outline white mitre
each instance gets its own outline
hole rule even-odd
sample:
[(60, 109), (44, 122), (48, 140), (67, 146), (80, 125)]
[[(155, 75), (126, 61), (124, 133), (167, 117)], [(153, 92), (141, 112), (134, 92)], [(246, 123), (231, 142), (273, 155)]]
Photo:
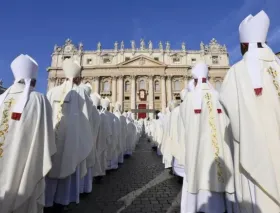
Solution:
[(102, 99), (101, 100), (101, 105), (103, 109), (107, 109), (108, 108), (110, 104), (110, 100), (106, 97)]
[(239, 28), (239, 38), (241, 43), (259, 43), (257, 42), (265, 43), (266, 41), (270, 23), (270, 20), (266, 13), (262, 10), (257, 15), (253, 16), (251, 14), (248, 16), (240, 23)]
[[(20, 80), (24, 80), (25, 84), (25, 87), (23, 92), (19, 100), (13, 109), (12, 117), (13, 117), (17, 120), (19, 120), (26, 104), (29, 98), (30, 91), (32, 88), (31, 84), (31, 80), (37, 78), (38, 69), (38, 65), (36, 61), (32, 58), (30, 56), (21, 54), (12, 61), (11, 65), (11, 69), (13, 73), (15, 79), (14, 83), (16, 83), (20, 81)], [(0, 107), (4, 101), (10, 90), (10, 87), (9, 89), (5, 91), (5, 93), (0, 96)]]
[(197, 82), (196, 87), (194, 91), (194, 111), (201, 110), (202, 98), (202, 91), (204, 87), (203, 84), (206, 83), (209, 85), (210, 84), (208, 80), (208, 66), (203, 62), (198, 62), (192, 69), (192, 75), (195, 81)]
[(92, 102), (93, 100), (93, 105), (98, 106), (100, 105), (101, 96), (97, 93), (95, 91), (91, 96)]
[(62, 68), (63, 70), (66, 78), (68, 78), (72, 83), (73, 81), (73, 79), (80, 76), (81, 68), (81, 67), (78, 62), (71, 59), (66, 59), (63, 61)]
[(260, 11), (257, 15), (253, 16), (251, 14), (244, 19), (240, 24), (239, 29), (239, 37), (241, 43), (248, 43), (248, 51), (244, 54), (244, 58), (248, 71), (254, 89), (256, 95), (261, 95), (262, 91), (263, 82), (262, 75), (262, 67), (259, 60), (259, 52), (258, 43), (262, 43), (262, 45), (274, 59), (274, 54), (270, 48), (265, 44), (270, 24), (270, 19), (264, 11)]

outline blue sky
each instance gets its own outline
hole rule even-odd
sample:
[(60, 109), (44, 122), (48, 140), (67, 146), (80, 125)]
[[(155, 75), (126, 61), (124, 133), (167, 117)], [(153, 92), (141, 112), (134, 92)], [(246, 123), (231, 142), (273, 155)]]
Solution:
[(24, 53), (33, 57), (39, 63), (39, 70), (37, 90), (45, 94), (47, 83), (47, 73), (46, 68), (50, 65), (51, 55), (55, 44), (62, 45), (68, 37), (77, 44), (81, 41), (84, 45), (84, 49), (96, 49), (97, 41), (101, 42), (103, 48), (113, 48), (113, 42), (124, 40), (127, 47), (132, 39), (136, 40), (138, 46), (140, 38), (153, 41), (155, 46), (159, 41), (170, 41), (172, 48), (180, 48), (180, 43), (185, 41), (188, 49), (198, 49), (201, 41), (207, 44), (214, 37), (222, 44), (226, 44), (229, 51), (232, 63), (240, 59), (238, 35), (238, 27), (241, 20), (251, 13), (255, 14), (263, 8), (271, 18), (270, 32), (268, 38), (269, 44), (274, 51), (280, 51), (280, 0), (216, 0), (212, 1), (206, 0), (144, 0), (140, 1), (116, 0), (99, 1), (95, 0), (81, 0), (77, 1), (51, 0), (46, 1), (32, 0), (2, 0), (0, 4), (0, 77), (4, 82), (4, 86), (9, 87), (13, 81), (13, 77), (10, 67), (10, 63), (17, 55)]

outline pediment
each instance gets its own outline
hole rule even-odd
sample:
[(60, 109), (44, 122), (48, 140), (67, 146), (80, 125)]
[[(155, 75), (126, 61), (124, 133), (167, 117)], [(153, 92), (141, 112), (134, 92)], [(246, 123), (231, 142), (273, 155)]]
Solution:
[(167, 66), (163, 63), (155, 60), (149, 57), (143, 55), (139, 55), (127, 61), (121, 63), (117, 66), (124, 67), (140, 67), (138, 66), (145, 67), (163, 67)]

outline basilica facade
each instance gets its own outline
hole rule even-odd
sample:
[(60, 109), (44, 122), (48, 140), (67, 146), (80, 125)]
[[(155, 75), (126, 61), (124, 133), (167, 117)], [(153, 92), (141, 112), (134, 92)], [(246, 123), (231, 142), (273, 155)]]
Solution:
[(111, 110), (115, 102), (121, 102), (124, 111), (131, 110), (135, 118), (154, 117), (157, 111), (164, 111), (170, 100), (180, 100), (180, 92), (188, 83), (191, 78), (191, 69), (197, 62), (202, 61), (206, 62), (209, 66), (209, 78), (211, 83), (219, 90), (223, 79), (229, 67), (229, 57), (226, 46), (219, 44), (214, 38), (206, 46), (202, 41), (197, 50), (189, 50), (183, 41), (180, 49), (172, 49), (169, 42), (159, 42), (156, 46), (151, 40), (147, 44), (142, 38), (138, 47), (134, 40), (128, 45), (123, 42), (115, 42), (112, 49), (103, 49), (100, 41), (97, 45), (96, 50), (85, 50), (82, 43), (76, 45), (68, 38), (62, 46), (55, 45), (52, 55), (51, 65), (48, 69), (48, 90), (55, 86), (62, 84), (65, 78), (62, 68), (62, 61), (67, 58), (72, 58), (79, 62), (82, 68), (81, 74), (84, 83), (90, 83), (93, 89), (92, 92), (97, 92), (103, 97), (107, 97), (112, 101)]

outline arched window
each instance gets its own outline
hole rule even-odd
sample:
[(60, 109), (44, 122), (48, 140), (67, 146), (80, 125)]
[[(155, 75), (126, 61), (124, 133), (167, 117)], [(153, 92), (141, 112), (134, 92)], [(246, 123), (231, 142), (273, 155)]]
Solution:
[(175, 80), (174, 83), (174, 90), (177, 91), (181, 90), (180, 84), (179, 80)]
[(125, 92), (131, 91), (130, 90), (130, 83), (131, 82), (127, 81), (125, 83)]
[(144, 80), (140, 80), (139, 83), (139, 89), (146, 89), (145, 81)]
[(219, 92), (220, 92), (221, 84), (221, 82), (220, 81), (216, 81), (215, 84), (215, 89)]
[(105, 81), (103, 85), (105, 85), (103, 87), (103, 91), (106, 92), (110, 92), (110, 83), (107, 81)]
[(156, 80), (155, 83), (155, 91), (160, 91), (160, 84), (158, 80)]

